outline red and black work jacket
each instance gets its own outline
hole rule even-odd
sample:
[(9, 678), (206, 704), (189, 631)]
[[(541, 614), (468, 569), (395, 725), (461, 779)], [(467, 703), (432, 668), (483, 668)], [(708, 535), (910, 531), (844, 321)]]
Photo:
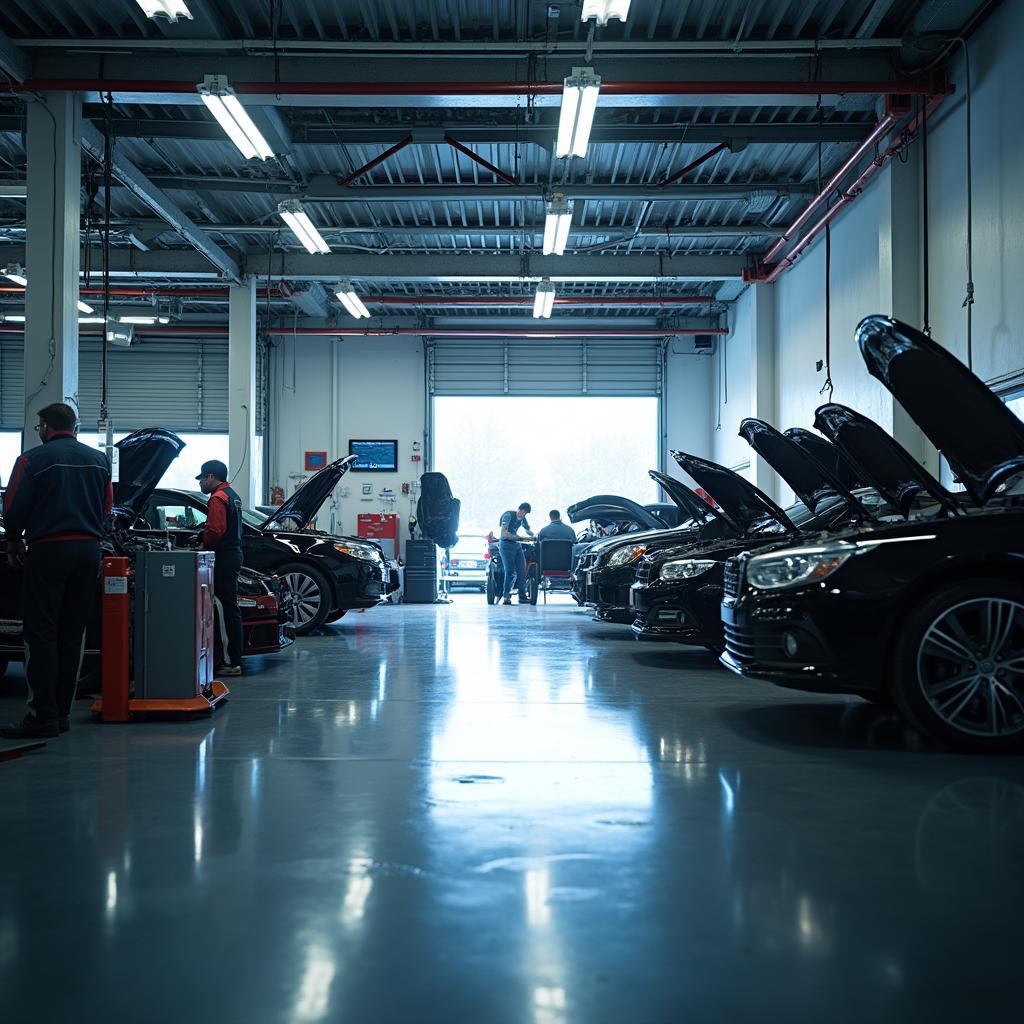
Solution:
[(49, 441), (22, 454), (15, 463), (3, 502), (4, 526), (8, 543), (14, 543), (24, 538), (29, 544), (65, 540), (96, 540), (104, 536), (104, 522), (112, 507), (112, 486), (109, 465), (104, 452), (79, 442), (70, 432), (53, 434)]
[(209, 496), (207, 508), (207, 521), (200, 545), (203, 550), (217, 551), (240, 550), (242, 542), (242, 509), (240, 496), (226, 483), (221, 483)]

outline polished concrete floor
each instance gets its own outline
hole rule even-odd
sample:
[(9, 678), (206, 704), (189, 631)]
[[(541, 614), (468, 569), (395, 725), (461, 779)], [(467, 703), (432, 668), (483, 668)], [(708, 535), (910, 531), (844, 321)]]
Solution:
[[(7, 1022), (106, 1020), (246, 1024), (326, 1021), (563, 1024), (775, 1021), (1017, 1020), (1024, 908), (1024, 761), (938, 754), (869, 704), (789, 693), (731, 677), (702, 651), (636, 644), (626, 628), (597, 624), (572, 605), (488, 608), (478, 597), (459, 597), (452, 606), (386, 607), (348, 618), (233, 680), (230, 703), (207, 720), (99, 726), (80, 703), (71, 733), (18, 760), (0, 763), (0, 1017)], [(18, 717), (21, 678), (15, 668), (0, 689), (0, 717)]]

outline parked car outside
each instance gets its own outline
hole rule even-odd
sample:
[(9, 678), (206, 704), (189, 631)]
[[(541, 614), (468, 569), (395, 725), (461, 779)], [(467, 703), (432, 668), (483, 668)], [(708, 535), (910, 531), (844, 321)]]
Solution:
[[(912, 458), (890, 460), (888, 477), (878, 487), (899, 508), (923, 493), (936, 500), (936, 517), (893, 525), (873, 524), (730, 559), (726, 566), (722, 610), (727, 646), (722, 663), (743, 675), (803, 690), (891, 698), (911, 724), (940, 743), (959, 750), (998, 753), (1024, 748), (1024, 425), (964, 364), (921, 332), (889, 317), (873, 316), (861, 322), (855, 337), (867, 365), (946, 458), (967, 496), (951, 495)], [(875, 424), (844, 406), (829, 403), (818, 410), (815, 425), (855, 463), (888, 436)]]
[(468, 588), (482, 592), (486, 590), (487, 571), (490, 555), (488, 541), (485, 533), (481, 531), (473, 531), (466, 533), (459, 532), (458, 544), (447, 552), (439, 550), (440, 579), (449, 589)]

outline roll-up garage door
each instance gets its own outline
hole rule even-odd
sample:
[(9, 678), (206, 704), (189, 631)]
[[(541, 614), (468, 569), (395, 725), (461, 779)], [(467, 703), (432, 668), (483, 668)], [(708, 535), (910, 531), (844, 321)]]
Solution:
[[(226, 432), (228, 427), (228, 369), (226, 340), (177, 338), (169, 340), (143, 338), (129, 349), (108, 346), (108, 407), (116, 430), (121, 431), (147, 426), (161, 426), (182, 432)], [(23, 341), (19, 335), (0, 339), (0, 428), (21, 429), (24, 383)], [(86, 430), (99, 418), (101, 355), (99, 338), (81, 338), (79, 354), (79, 390), (80, 418)]]
[(662, 347), (655, 342), (552, 341), (511, 340), (487, 342), (436, 341), (427, 347), (430, 394), (440, 396), (499, 395), (522, 396), (657, 396), (662, 392)]

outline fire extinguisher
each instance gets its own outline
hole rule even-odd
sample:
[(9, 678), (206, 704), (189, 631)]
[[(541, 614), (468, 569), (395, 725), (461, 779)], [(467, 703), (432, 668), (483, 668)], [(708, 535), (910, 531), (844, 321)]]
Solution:
[(278, 485), (271, 488), (270, 497), (270, 503), (275, 506), (281, 506), (284, 502), (284, 489)]

